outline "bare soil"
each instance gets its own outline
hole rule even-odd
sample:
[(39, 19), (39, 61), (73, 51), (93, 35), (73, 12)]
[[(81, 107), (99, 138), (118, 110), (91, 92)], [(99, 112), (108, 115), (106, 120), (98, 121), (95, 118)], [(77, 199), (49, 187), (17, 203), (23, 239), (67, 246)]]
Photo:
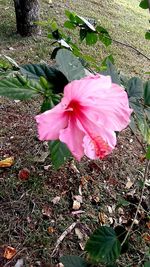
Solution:
[[(67, 162), (64, 166), (57, 171), (53, 169), (50, 158), (48, 155), (48, 147), (46, 142), (42, 143), (37, 138), (36, 126), (34, 117), (39, 111), (39, 106), (42, 99), (25, 102), (17, 102), (2, 98), (0, 98), (0, 160), (12, 156), (14, 157), (14, 164), (9, 168), (0, 168), (0, 267), (8, 267), (15, 266), (18, 259), (23, 259), (23, 266), (38, 266), (45, 267), (52, 266), (58, 262), (60, 256), (68, 254), (79, 255), (83, 254), (83, 249), (86, 240), (90, 235), (94, 229), (101, 225), (108, 225), (115, 226), (119, 224), (123, 226), (128, 230), (132, 222), (139, 201), (142, 188), (144, 168), (145, 165), (142, 148), (136, 138), (129, 129), (124, 130), (118, 137), (118, 142), (115, 151), (107, 158), (101, 161), (92, 161), (85, 158), (79, 163), (72, 159)], [(130, 267), (136, 267), (143, 266), (144, 261), (148, 259), (149, 247), (149, 200), (149, 188), (147, 183), (142, 203), (137, 219), (137, 223), (133, 228), (131, 235), (129, 251), (121, 256), (118, 262), (118, 266)], [(2, 48), (3, 52), (9, 51), (8, 54), (12, 56), (21, 63), (32, 62), (32, 51), (39, 48), (39, 46), (35, 48), (29, 38), (27, 46), (25, 40), (19, 40), (14, 43), (14, 50), (9, 49), (13, 44), (13, 40), (6, 41), (8, 37), (6, 34)], [(63, 13), (65, 8), (74, 9), (74, 4), (79, 12), (82, 5), (81, 13), (84, 13), (83, 6), (87, 2), (77, 5), (70, 1), (61, 1), (55, 5), (48, 5), (48, 10), (63, 20)], [(126, 71), (132, 75), (141, 71), (148, 71), (148, 63), (139, 57), (135, 58), (135, 54), (131, 52), (130, 59), (135, 59), (135, 64), (129, 66), (126, 63)], [(61, 243), (57, 251), (52, 257), (51, 255), (60, 236), (73, 222), (77, 222), (76, 228), (78, 228), (83, 236), (83, 241), (73, 229)], [(10, 261), (2, 256), (6, 246), (10, 246), (16, 249), (17, 253)], [(73, 198), (82, 192), (83, 201), (79, 209), (79, 213), (73, 210)], [(88, 6), (91, 5), (91, 14), (94, 14), (97, 5), (97, 1), (89, 1)], [(36, 52), (36, 62), (43, 56), (47, 59), (48, 52), (48, 47), (44, 54)], [(20, 172), (27, 169), (29, 175), (25, 178), (20, 175)], [(121, 69), (122, 63), (118, 59), (117, 61)], [(24, 46), (25, 50), (23, 56), (21, 54)], [(106, 1), (107, 8), (110, 1)], [(47, 6), (45, 0), (43, 6)], [(31, 54), (28, 52), (31, 47)], [(120, 49), (118, 53), (122, 53)]]

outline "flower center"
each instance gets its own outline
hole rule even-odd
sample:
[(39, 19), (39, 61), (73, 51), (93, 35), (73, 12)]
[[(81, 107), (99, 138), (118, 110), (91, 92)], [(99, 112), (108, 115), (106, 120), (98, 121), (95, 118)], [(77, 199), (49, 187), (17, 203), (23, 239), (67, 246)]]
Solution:
[(92, 138), (92, 143), (93, 143), (96, 155), (98, 158), (103, 159), (108, 153), (109, 155), (110, 149), (110, 148), (108, 144), (99, 136), (98, 136), (94, 138)]
[(67, 107), (67, 111), (72, 113), (72, 115), (77, 115), (77, 113), (79, 113), (81, 109), (80, 103), (76, 100), (72, 100)]

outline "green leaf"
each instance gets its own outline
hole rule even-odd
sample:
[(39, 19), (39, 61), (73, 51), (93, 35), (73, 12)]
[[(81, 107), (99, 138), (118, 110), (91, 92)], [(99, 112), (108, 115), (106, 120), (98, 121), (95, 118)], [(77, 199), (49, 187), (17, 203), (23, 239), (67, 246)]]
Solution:
[(20, 75), (21, 76), (19, 76), (15, 78), (14, 77), (10, 78), (5, 78), (0, 80), (0, 95), (3, 96), (13, 99), (23, 100), (30, 99), (30, 98), (38, 95), (38, 90), (41, 90), (40, 85), (38, 85), (38, 84), (28, 80), (24, 77)]
[(97, 42), (98, 38), (96, 33), (94, 32), (87, 32), (86, 37), (86, 44), (89, 45), (93, 45)]
[(145, 35), (145, 39), (150, 40), (150, 31), (147, 31)]
[(150, 128), (146, 120), (146, 119), (142, 120), (137, 120), (138, 126), (139, 129), (143, 137), (145, 142), (147, 142), (147, 144), (150, 144)]
[(133, 97), (132, 97), (128, 99), (130, 100), (129, 101), (130, 107), (134, 110), (135, 116), (136, 114), (137, 119), (143, 121), (145, 117), (144, 115), (144, 111), (143, 106), (139, 101), (139, 100)]
[(110, 263), (115, 261), (119, 256), (121, 252), (121, 245), (113, 228), (105, 226), (102, 226), (97, 229), (96, 229), (87, 242), (85, 249), (88, 253), (91, 259), (96, 262)]
[(114, 59), (112, 54), (109, 55), (103, 59), (102, 64), (101, 62), (101, 67), (105, 69), (103, 70), (107, 69), (107, 60), (109, 60), (113, 63), (111, 64), (114, 64)]
[(150, 106), (150, 81), (147, 81), (144, 85), (144, 104)]
[(139, 99), (142, 98), (143, 94), (143, 84), (141, 79), (137, 77), (134, 77), (130, 79), (127, 84), (127, 91), (129, 98), (132, 97), (137, 98), (135, 99)]
[(96, 32), (97, 31), (99, 36), (99, 40), (107, 47), (108, 46), (112, 43), (112, 40), (107, 30), (104, 28), (98, 25), (96, 28)]
[(68, 17), (71, 22), (76, 22), (75, 16), (77, 15), (73, 12), (68, 11), (70, 10), (65, 10), (65, 15)]
[(150, 123), (150, 107), (146, 107), (145, 110), (145, 111), (147, 118), (149, 121)]
[(150, 267), (150, 261), (148, 261), (144, 263), (144, 267)]
[(141, 8), (145, 9), (149, 8), (148, 0), (142, 0), (139, 5)]
[(67, 159), (68, 158), (72, 155), (71, 154), (66, 145), (58, 140), (54, 141), (49, 142), (49, 147), (51, 155), (51, 158), (54, 168), (57, 169), (63, 165)]
[(45, 111), (49, 110), (55, 106), (51, 98), (45, 98), (41, 106), (41, 113), (45, 112)]
[(20, 70), (22, 74), (27, 76), (29, 79), (33, 79), (39, 81), (40, 79), (40, 77), (44, 77), (49, 83), (50, 86), (54, 93), (59, 93), (63, 92), (65, 86), (68, 82), (67, 78), (64, 75), (64, 74), (54, 67), (50, 67), (44, 64), (28, 64), (21, 66)]
[(73, 55), (71, 51), (64, 49), (62, 49), (58, 51), (56, 57), (56, 62), (58, 65), (58, 69), (66, 76), (69, 81), (81, 79), (81, 78), (85, 77), (85, 72), (84, 68), (81, 63), (76, 56)]
[(80, 40), (81, 42), (85, 39), (87, 34), (87, 30), (83, 28), (84, 29), (81, 28), (79, 33), (80, 35)]
[(67, 256), (67, 255), (60, 258), (60, 262), (65, 266), (63, 267), (88, 267), (88, 265), (85, 260), (78, 256), (69, 255)]
[(75, 29), (76, 27), (76, 25), (70, 21), (65, 21), (64, 26), (65, 27), (69, 29)]
[(112, 63), (108, 57), (106, 60), (106, 64), (107, 70), (106, 70), (100, 73), (102, 73), (102, 74), (107, 76), (107, 75), (111, 76), (111, 78), (113, 83), (116, 83), (120, 85), (121, 83), (118, 73), (115, 67)]
[(123, 198), (119, 198), (118, 202), (117, 203), (117, 208), (122, 207), (120, 206), (126, 207), (130, 205), (130, 202), (127, 201)]
[(146, 156), (147, 159), (150, 160), (150, 144), (147, 149)]

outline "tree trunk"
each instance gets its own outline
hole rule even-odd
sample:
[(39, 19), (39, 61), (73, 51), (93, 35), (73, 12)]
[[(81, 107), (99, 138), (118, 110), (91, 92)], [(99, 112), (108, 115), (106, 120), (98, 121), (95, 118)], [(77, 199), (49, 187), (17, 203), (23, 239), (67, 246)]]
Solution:
[(16, 13), (16, 17), (17, 33), (18, 33), (22, 36), (28, 36), (35, 35), (40, 33), (40, 27), (34, 23), (38, 21), (39, 21), (39, 11), (40, 9), (38, 0), (14, 0), (15, 11)]

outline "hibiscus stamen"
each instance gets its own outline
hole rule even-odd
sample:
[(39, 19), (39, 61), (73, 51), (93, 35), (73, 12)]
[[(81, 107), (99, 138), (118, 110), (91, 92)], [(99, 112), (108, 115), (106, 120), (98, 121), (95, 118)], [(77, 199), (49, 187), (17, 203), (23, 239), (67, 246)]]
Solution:
[(108, 144), (109, 143), (106, 143), (100, 136), (96, 136), (98, 137), (92, 138), (92, 142), (94, 146), (96, 156), (101, 159), (103, 159), (108, 153), (109, 155), (110, 149), (110, 148)]

